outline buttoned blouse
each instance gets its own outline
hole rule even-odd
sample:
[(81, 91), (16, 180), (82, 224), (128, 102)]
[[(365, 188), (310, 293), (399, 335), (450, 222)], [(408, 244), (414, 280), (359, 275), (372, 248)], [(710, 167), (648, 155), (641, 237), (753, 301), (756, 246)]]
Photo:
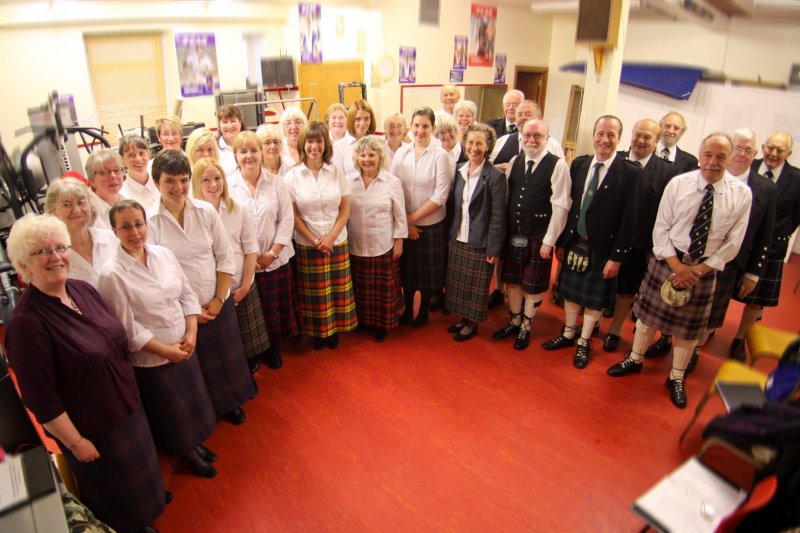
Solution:
[(334, 143), (333, 148), (333, 154), (332, 163), (337, 166), (343, 171), (345, 176), (348, 176), (357, 170), (353, 162), (353, 156), (354, 146), (357, 140), (357, 139), (349, 134)]
[(229, 178), (229, 193), (240, 205), (247, 208), (253, 221), (258, 248), (259, 255), (266, 253), (275, 243), (283, 246), (281, 251), (266, 270), (256, 267), (257, 271), (272, 271), (288, 263), (290, 259), (294, 254), (292, 239), (294, 229), (294, 216), (291, 199), (287, 186), (282, 178), (273, 174), (262, 168), (256, 187), (255, 195), (251, 195), (249, 188), (247, 184), (239, 171)]
[(366, 189), (360, 173), (351, 174), (348, 178), (350, 182), (350, 218), (348, 222), (349, 242), (350, 254), (362, 257), (376, 257), (384, 254), (392, 249), (395, 239), (407, 238), (408, 231), (402, 186), (398, 178), (382, 169)]
[[(302, 163), (289, 171), (285, 177), (285, 181), (291, 198), (300, 217), (314, 235), (321, 236), (329, 234), (333, 229), (338, 216), (342, 197), (350, 195), (350, 186), (341, 169), (333, 164), (323, 164), (317, 177)], [(297, 244), (314, 247), (314, 243), (309, 241), (298, 232), (296, 237)], [(337, 237), (334, 244), (339, 245), (347, 239), (347, 227), (345, 226)]]
[(469, 161), (462, 164), (459, 170), (462, 178), (465, 182), (465, 184), (460, 201), (461, 216), (459, 230), (456, 237), (456, 240), (463, 243), (468, 243), (469, 229), (469, 206), (484, 165), (484, 162), (473, 172), (469, 171), (470, 162)]
[(119, 242), (113, 232), (114, 231), (93, 227), (88, 228), (92, 241), (92, 265), (87, 261), (73, 249), (71, 251), (71, 264), (69, 274), (69, 279), (76, 279), (86, 281), (96, 288), (97, 286), (99, 273), (101, 269), (115, 254)]
[(407, 214), (412, 214), (429, 200), (436, 204), (439, 208), (431, 214), (415, 223), (420, 226), (428, 226), (442, 221), (445, 217), (445, 206), (449, 192), (452, 186), (455, 166), (451, 164), (450, 157), (444, 149), (432, 139), (421, 155), (417, 159), (414, 143), (405, 144), (398, 149), (394, 158), (390, 173), (398, 177), (402, 183)]
[[(390, 168), (393, 162), (394, 157), (396, 153), (396, 150), (392, 150), (388, 143), (388, 139), (384, 138), (384, 149), (386, 154), (387, 164), (387, 168)], [(403, 142), (400, 145), (397, 150), (409, 143)]]
[(287, 172), (294, 167), (301, 163), (296, 163), (290, 152), (288, 148), (288, 143), (285, 138), (282, 142), (282, 149), (281, 154), (282, 166), (286, 166)]
[[(690, 230), (705, 194), (705, 188), (708, 183), (701, 175), (699, 169), (674, 177), (666, 186), (659, 208), (653, 232), (653, 254), (660, 259), (675, 256), (677, 250), (684, 252), (688, 251), (690, 244)], [(752, 199), (752, 194), (748, 186), (725, 172), (722, 179), (713, 184), (714, 192), (711, 225), (704, 253), (706, 265), (721, 272), (727, 263), (736, 257), (746, 230)]]
[(218, 140), (219, 153), (218, 157), (218, 161), (224, 172), (226, 177), (229, 177), (237, 171), (238, 167), (232, 147), (228, 145), (221, 135)]
[[(110, 230), (112, 229), (109, 218), (109, 213), (112, 206), (109, 204), (93, 191), (90, 191), (90, 200), (96, 212), (96, 216), (95, 220), (92, 224), (92, 227)], [(125, 197), (120, 190), (120, 196)]]
[(216, 272), (235, 274), (235, 262), (230, 240), (220, 217), (214, 208), (209, 203), (191, 198), (186, 198), (183, 215), (184, 223), (182, 228), (161, 201), (148, 211), (149, 242), (167, 247), (175, 254), (202, 306), (216, 297)]
[(169, 359), (141, 349), (153, 338), (169, 346), (185, 335), (185, 317), (199, 314), (201, 309), (197, 297), (175, 255), (167, 248), (152, 244), (145, 244), (147, 267), (141, 264), (118, 245), (114, 258), (104, 266), (101, 272), (98, 290), (106, 303), (125, 327), (132, 364), (139, 367), (154, 367), (170, 363)]
[(160, 197), (160, 192), (148, 172), (146, 184), (142, 185), (130, 177), (126, 178), (119, 193), (125, 198), (135, 200), (146, 210), (150, 208)]
[[(245, 255), (252, 254), (259, 254), (260, 250), (256, 237), (253, 219), (250, 212), (244, 204), (235, 203), (233, 211), (228, 209), (224, 201), (221, 201), (218, 213), (229, 236), (233, 251), (236, 271), (231, 280), (231, 289), (236, 289), (242, 286), (244, 269)], [(253, 279), (248, 280), (251, 284)]]

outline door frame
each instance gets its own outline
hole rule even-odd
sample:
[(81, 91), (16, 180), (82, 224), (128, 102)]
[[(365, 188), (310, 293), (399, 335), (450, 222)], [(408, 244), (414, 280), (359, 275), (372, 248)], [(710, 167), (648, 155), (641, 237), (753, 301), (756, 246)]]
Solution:
[(548, 76), (549, 69), (545, 67), (524, 66), (516, 65), (514, 75), (514, 88), (517, 88), (518, 81), (520, 73), (536, 73), (541, 74), (542, 85), (540, 88), (538, 102), (542, 110), (543, 117), (545, 108)]

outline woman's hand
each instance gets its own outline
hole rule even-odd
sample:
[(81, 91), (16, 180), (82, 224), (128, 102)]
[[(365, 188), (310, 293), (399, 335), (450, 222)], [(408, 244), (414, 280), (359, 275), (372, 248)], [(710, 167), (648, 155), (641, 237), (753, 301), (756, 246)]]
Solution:
[(257, 266), (261, 269), (266, 270), (272, 263), (276, 259), (269, 253), (267, 252), (258, 257), (257, 262)]
[(166, 346), (161, 355), (167, 359), (172, 363), (180, 363), (189, 358), (192, 352), (184, 350), (182, 347), (182, 339), (172, 344)]
[(205, 305), (201, 307), (201, 312), (198, 318), (198, 323), (203, 324), (214, 320), (221, 310), (222, 306), (218, 299), (214, 298), (209, 302)]
[(403, 250), (403, 240), (401, 239), (396, 239), (394, 243), (393, 250), (393, 258), (394, 260), (398, 260), (402, 256)]
[(415, 225), (409, 224), (408, 227), (408, 239), (413, 240), (418, 240), (420, 237), (422, 231)]
[(250, 289), (250, 284), (244, 285), (244, 284), (235, 290), (233, 292), (234, 303), (238, 305), (239, 302), (245, 298), (248, 293)]
[(90, 462), (94, 461), (100, 457), (100, 455), (93, 443), (89, 440), (83, 437), (80, 437), (79, 441), (68, 447), (75, 457), (82, 462)]
[(187, 360), (194, 351), (196, 346), (196, 332), (188, 332), (176, 342), (178, 345), (181, 351), (188, 354)]
[(316, 243), (316, 249), (322, 253), (327, 254), (332, 253), (334, 244), (334, 237), (328, 234), (321, 237), (319, 237)]
[(487, 256), (486, 261), (490, 264), (496, 264), (498, 260), (498, 257), (496, 256)]

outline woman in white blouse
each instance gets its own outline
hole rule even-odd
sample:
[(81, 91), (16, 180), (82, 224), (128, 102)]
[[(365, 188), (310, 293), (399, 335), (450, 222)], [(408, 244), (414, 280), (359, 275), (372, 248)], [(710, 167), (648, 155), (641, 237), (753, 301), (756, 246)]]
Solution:
[[(192, 175), (192, 191), (195, 198), (209, 202), (217, 211), (228, 233), (233, 249), (236, 266), (231, 284), (238, 322), (250, 370), (252, 374), (258, 370), (260, 357), (267, 356), (270, 343), (254, 278), (257, 258), (259, 250), (252, 218), (249, 210), (235, 202), (229, 194), (227, 182), (221, 164), (212, 158), (202, 158), (194, 164)], [(256, 154), (247, 153), (247, 163), (257, 165), (260, 161), (260, 146), (256, 139), (255, 146)], [(254, 136), (253, 132), (246, 132), (240, 135)]]
[(123, 160), (119, 153), (111, 149), (103, 148), (92, 152), (85, 164), (86, 175), (92, 189), (91, 200), (97, 214), (92, 226), (111, 230), (108, 213), (113, 205), (124, 198), (120, 193), (125, 176), (125, 168)]
[(167, 247), (175, 254), (200, 302), (201, 310), (198, 318), (197, 355), (216, 414), (235, 424), (244, 423), (246, 416), (240, 405), (256, 395), (255, 385), (247, 365), (233, 300), (230, 296), (230, 280), (235, 271), (235, 260), (230, 240), (220, 217), (212, 206), (206, 202), (188, 198), (191, 171), (188, 158), (182, 151), (164, 150), (154, 158), (152, 175), (161, 193), (161, 200), (148, 211), (149, 242)]
[(208, 478), (214, 477), (217, 471), (210, 463), (216, 459), (216, 455), (201, 443), (210, 436), (216, 423), (216, 417), (195, 351), (198, 315), (200, 311), (198, 300), (174, 254), (164, 247), (147, 243), (148, 230), (144, 208), (134, 200), (124, 200), (111, 208), (110, 217), (118, 240), (113, 259), (103, 267), (99, 280), (98, 289), (106, 304), (123, 324), (128, 338), (128, 346), (141, 398), (157, 448), (166, 454), (182, 456), (196, 475)]
[(461, 137), (458, 125), (455, 119), (450, 115), (444, 114), (437, 118), (436, 126), (434, 130), (434, 135), (441, 143), (443, 149), (447, 152), (454, 167), (468, 160), (464, 148), (459, 139)]
[(214, 134), (208, 128), (197, 128), (191, 132), (187, 138), (185, 154), (186, 153), (192, 166), (201, 158), (211, 158), (216, 160), (220, 160), (221, 154), (217, 144), (217, 140)]
[(323, 123), (314, 120), (303, 128), (297, 144), (302, 147), (301, 163), (286, 174), (285, 181), (294, 206), (297, 250), (298, 291), (301, 298), (305, 334), (314, 338), (314, 349), (321, 350), (326, 345), (335, 350), (339, 342), (337, 331), (352, 331), (357, 325), (351, 277), (346, 225), (349, 217), (349, 185), (341, 169), (331, 164), (332, 149), (328, 129)]
[(71, 245), (71, 266), (68, 278), (86, 281), (96, 288), (100, 268), (115, 254), (118, 242), (110, 230), (91, 226), (97, 214), (90, 198), (90, 192), (84, 183), (74, 178), (63, 178), (52, 183), (48, 188), (45, 203), (45, 211), (56, 216), (64, 222), (70, 235)]
[(341, 168), (346, 177), (355, 171), (353, 163), (353, 148), (356, 141), (367, 135), (373, 134), (376, 130), (377, 125), (373, 109), (367, 101), (362, 99), (358, 99), (353, 102), (347, 112), (346, 127), (349, 135), (333, 144), (333, 164)]
[(119, 142), (118, 150), (123, 159), (127, 172), (127, 176), (120, 191), (121, 196), (127, 199), (133, 199), (147, 209), (158, 200), (159, 192), (157, 187), (149, 174), (148, 165), (150, 154), (149, 146), (146, 140), (138, 135), (124, 135)]
[(384, 122), (385, 138), (385, 142), (387, 165), (391, 166), (395, 153), (403, 144), (408, 142), (407, 132), (408, 128), (405, 117), (400, 113), (394, 113), (385, 118)]
[[(405, 243), (401, 264), (401, 276), (405, 301), (405, 310), (400, 320), (401, 325), (424, 326), (428, 320), (428, 303), (433, 295), (441, 293), (445, 283), (447, 248), (445, 222), (445, 206), (452, 182), (454, 170), (448, 155), (440, 145), (432, 141), (435, 118), (433, 110), (426, 107), (415, 109), (412, 118), (412, 143), (402, 146), (395, 155), (390, 173), (398, 177), (403, 186), (408, 228), (408, 238)], [(415, 291), (421, 292), (421, 303), (417, 317), (412, 320)]]
[(302, 129), (308, 121), (307, 118), (300, 108), (296, 107), (287, 107), (281, 115), (279, 122), (283, 138), (283, 148), (282, 155), (283, 163), (287, 168), (291, 168), (301, 162), (301, 155), (298, 146), (298, 138)]
[(285, 165), (281, 155), (282, 148), (281, 133), (277, 126), (273, 124), (262, 124), (256, 131), (256, 135), (261, 142), (262, 150), (262, 165), (270, 173), (283, 177), (287, 172), (289, 168)]
[(334, 144), (344, 138), (350, 136), (347, 130), (347, 108), (342, 104), (337, 102), (330, 105), (326, 111), (323, 119), (329, 129), (331, 140)]
[(235, 155), (233, 149), (233, 144), (234, 140), (239, 133), (247, 130), (244, 122), (244, 118), (240, 107), (232, 105), (222, 105), (217, 109), (218, 129), (218, 136), (219, 154), (218, 159), (224, 171), (225, 176), (230, 176), (235, 172), (237, 167)]
[(348, 224), (348, 232), (351, 249), (351, 264), (358, 322), (360, 326), (374, 328), (376, 341), (381, 342), (386, 338), (387, 332), (397, 326), (403, 303), (399, 272), (399, 262), (403, 249), (403, 240), (407, 235), (407, 225), (402, 186), (399, 180), (384, 170), (386, 166), (385, 142), (374, 136), (365, 136), (355, 144), (353, 161), (357, 171), (348, 177), (350, 184), (350, 218)]

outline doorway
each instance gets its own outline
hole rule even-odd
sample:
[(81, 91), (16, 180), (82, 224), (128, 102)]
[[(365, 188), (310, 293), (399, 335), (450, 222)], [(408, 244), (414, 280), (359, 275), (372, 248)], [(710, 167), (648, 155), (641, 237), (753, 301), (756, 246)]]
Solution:
[(522, 91), (525, 95), (527, 99), (538, 102), (544, 114), (547, 85), (548, 68), (540, 67), (516, 66), (515, 71), (514, 88)]

